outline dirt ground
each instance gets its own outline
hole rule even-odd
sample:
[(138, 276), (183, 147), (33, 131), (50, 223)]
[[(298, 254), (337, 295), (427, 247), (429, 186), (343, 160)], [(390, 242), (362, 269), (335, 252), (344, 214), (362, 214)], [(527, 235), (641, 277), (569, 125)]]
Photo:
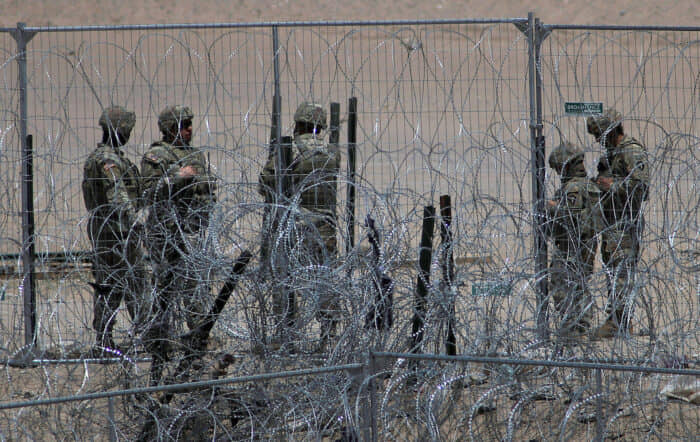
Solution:
[(439, 1), (398, 0), (383, 2), (372, 0), (358, 0), (350, 2), (339, 0), (239, 0), (232, 2), (221, 0), (204, 0), (197, 2), (177, 2), (165, 0), (123, 1), (109, 0), (87, 1), (53, 0), (6, 0), (0, 2), (3, 12), (3, 26), (12, 26), (21, 21), (37, 26), (137, 24), (163, 23), (238, 22), (322, 20), (394, 20), (517, 17), (526, 17), (531, 10), (546, 23), (579, 24), (603, 24), (696, 26), (700, 20), (700, 10), (695, 0), (620, 0), (616, 1), (596, 0), (583, 3), (572, 0), (537, 0), (529, 3), (510, 0), (495, 0), (486, 2), (473, 0)]

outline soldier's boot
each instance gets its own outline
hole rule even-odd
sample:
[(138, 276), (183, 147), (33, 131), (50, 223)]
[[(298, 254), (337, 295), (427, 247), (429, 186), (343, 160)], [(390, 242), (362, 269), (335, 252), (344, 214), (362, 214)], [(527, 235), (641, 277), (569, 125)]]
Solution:
[(334, 318), (328, 317), (324, 316), (321, 320), (321, 331), (319, 349), (321, 352), (326, 351), (331, 349), (336, 339), (337, 333), (337, 322)]
[(617, 310), (610, 314), (604, 323), (595, 331), (594, 336), (597, 339), (607, 339), (612, 338), (619, 334), (632, 334), (632, 326), (627, 319), (623, 311)]

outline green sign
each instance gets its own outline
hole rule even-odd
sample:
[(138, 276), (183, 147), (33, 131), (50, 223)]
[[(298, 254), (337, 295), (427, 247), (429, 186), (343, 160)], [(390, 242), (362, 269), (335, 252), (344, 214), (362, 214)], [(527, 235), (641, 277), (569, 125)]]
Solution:
[(508, 283), (500, 281), (478, 281), (472, 283), (472, 296), (481, 297), (493, 296), (506, 297), (510, 295), (512, 288), (512, 286)]
[(565, 112), (566, 115), (589, 115), (602, 114), (603, 110), (603, 102), (564, 102)]

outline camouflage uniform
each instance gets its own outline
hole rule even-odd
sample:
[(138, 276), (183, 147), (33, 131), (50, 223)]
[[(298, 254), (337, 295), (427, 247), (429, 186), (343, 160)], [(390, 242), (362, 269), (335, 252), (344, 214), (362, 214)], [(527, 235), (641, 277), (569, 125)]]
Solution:
[(561, 176), (561, 186), (557, 191), (553, 200), (556, 204), (548, 206), (548, 232), (555, 244), (550, 265), (550, 291), (560, 318), (559, 331), (564, 334), (587, 331), (590, 326), (591, 306), (592, 301), (588, 287), (588, 281), (593, 272), (597, 240), (596, 234), (602, 226), (602, 209), (600, 203), (600, 191), (597, 185), (587, 177), (583, 161), (585, 153), (568, 142), (555, 149), (549, 156), (549, 165)]
[[(193, 116), (189, 107), (169, 106), (159, 114), (159, 127), (164, 135), (164, 139), (153, 143), (143, 156), (141, 166), (145, 191), (144, 195), (150, 208), (148, 219), (148, 247), (153, 266), (156, 294), (150, 339), (158, 341), (156, 347), (161, 344), (160, 340), (170, 332), (170, 323), (174, 307), (182, 300), (185, 310), (185, 317), (189, 328), (193, 330), (207, 312), (211, 302), (210, 288), (205, 279), (209, 269), (199, 267), (200, 261), (193, 256), (197, 253), (201, 253), (202, 237), (206, 230), (211, 209), (215, 201), (215, 178), (208, 173), (208, 164), (202, 151), (175, 135), (180, 129), (183, 121), (189, 123)], [(190, 165), (197, 175), (190, 177), (178, 176), (180, 169)]]
[(602, 196), (605, 224), (601, 237), (601, 256), (607, 272), (609, 297), (606, 312), (609, 316), (606, 324), (612, 329), (627, 329), (631, 315), (631, 294), (634, 284), (634, 275), (639, 258), (641, 237), (643, 232), (644, 221), (642, 213), (642, 203), (647, 199), (650, 173), (646, 148), (638, 141), (631, 137), (625, 135), (616, 146), (611, 140), (609, 135), (621, 123), (622, 115), (613, 109), (607, 109), (602, 115), (587, 118), (587, 131), (596, 137), (606, 149), (606, 155), (598, 162), (599, 177), (610, 177), (614, 180), (609, 190), (604, 192)]
[(99, 143), (96, 149), (89, 155), (84, 164), (82, 187), (85, 205), (90, 214), (87, 231), (92, 247), (92, 270), (94, 278), (94, 308), (93, 327), (97, 333), (97, 345), (113, 348), (112, 328), (119, 305), (124, 298), (131, 318), (138, 324), (138, 299), (143, 293), (145, 275), (138, 235), (133, 230), (139, 208), (140, 178), (138, 169), (124, 154), (119, 146), (128, 139), (135, 122), (135, 114), (121, 107), (115, 106), (105, 109), (98, 123), (103, 129), (105, 142)]
[[(299, 210), (295, 215), (294, 243), (295, 251), (294, 256), (307, 259), (311, 265), (332, 267), (338, 253), (336, 240), (337, 218), (336, 211), (337, 181), (340, 165), (340, 153), (337, 145), (322, 140), (318, 133), (296, 133), (293, 142), (293, 158), (290, 169), (292, 191), (291, 198), (298, 200)], [(297, 124), (308, 124), (322, 130), (326, 128), (326, 112), (319, 104), (303, 102), (296, 110), (294, 119)], [(320, 294), (318, 319), (321, 320), (324, 337), (333, 334), (337, 320), (337, 301), (325, 292)], [(261, 174), (259, 191), (269, 200), (275, 189), (275, 156), (271, 155)], [(274, 299), (274, 312), (277, 317), (283, 316), (285, 308), (294, 310), (294, 306), (287, 306), (285, 300)]]

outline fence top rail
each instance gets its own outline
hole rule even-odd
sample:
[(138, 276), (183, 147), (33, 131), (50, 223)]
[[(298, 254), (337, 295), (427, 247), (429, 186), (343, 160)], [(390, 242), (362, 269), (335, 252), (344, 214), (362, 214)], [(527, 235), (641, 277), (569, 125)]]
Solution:
[(542, 24), (543, 27), (550, 30), (585, 30), (630, 31), (663, 31), (686, 32), (700, 31), (700, 26), (679, 26), (657, 25), (585, 25), (563, 24)]
[[(269, 27), (306, 27), (310, 26), (325, 27), (350, 26), (379, 26), (422, 25), (495, 24), (511, 24), (527, 22), (527, 18), (490, 18), (485, 19), (445, 19), (423, 20), (381, 20), (359, 21), (322, 21), (258, 22), (236, 23), (200, 23), (121, 25), (94, 25), (72, 26), (33, 27), (24, 25), (24, 30), (28, 32), (72, 32), (105, 31), (146, 30), (200, 29), (240, 28)], [(6, 32), (12, 32), (17, 28), (0, 28)]]

